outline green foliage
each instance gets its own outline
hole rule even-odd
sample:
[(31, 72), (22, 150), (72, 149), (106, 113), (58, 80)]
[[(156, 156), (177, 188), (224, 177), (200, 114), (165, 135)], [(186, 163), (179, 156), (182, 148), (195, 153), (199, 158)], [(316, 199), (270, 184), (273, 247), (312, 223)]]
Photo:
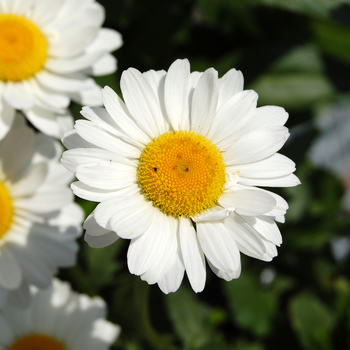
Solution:
[(269, 286), (265, 288), (259, 281), (259, 277), (253, 274), (244, 273), (239, 279), (224, 285), (225, 293), (231, 309), (233, 320), (240, 326), (249, 330), (257, 336), (267, 336), (271, 331), (272, 327), (272, 323), (278, 309), (280, 296), (285, 291), (292, 286), (292, 281), (286, 278), (280, 277)]
[[(182, 286), (177, 292), (166, 297), (165, 300), (169, 313), (171, 319), (174, 325), (176, 332), (183, 342), (186, 348), (193, 349), (201, 349), (201, 345), (210, 343), (215, 334), (209, 322), (210, 316), (210, 311), (201, 304), (193, 292), (184, 286)], [(212, 319), (215, 317), (218, 311), (213, 311)]]
[(330, 310), (314, 295), (310, 294), (302, 293), (292, 299), (290, 303), (290, 316), (291, 322), (302, 344), (304, 345), (305, 349), (320, 349), (325, 350), (332, 349), (331, 342), (331, 332), (335, 321), (334, 316)]

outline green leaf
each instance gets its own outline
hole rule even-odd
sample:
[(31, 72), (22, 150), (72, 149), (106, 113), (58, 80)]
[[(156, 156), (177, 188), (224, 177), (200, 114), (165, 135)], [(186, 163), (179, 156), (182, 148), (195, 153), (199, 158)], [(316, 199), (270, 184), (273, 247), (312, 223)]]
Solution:
[(323, 74), (319, 73), (311, 73), (307, 74), (302, 72), (297, 73), (269, 73), (258, 79), (252, 87), (259, 95), (259, 105), (277, 105), (282, 106), (287, 109), (300, 109), (308, 107), (312, 104), (329, 99), (333, 96), (333, 88)]
[(327, 21), (316, 21), (312, 23), (312, 29), (315, 36), (315, 42), (321, 50), (345, 62), (346, 63), (350, 63), (350, 30), (349, 26), (333, 22)]
[(213, 339), (213, 331), (208, 321), (209, 315), (209, 311), (204, 304), (200, 303), (195, 294), (183, 285), (182, 285), (179, 290), (175, 293), (167, 295), (165, 299), (166, 305), (169, 311), (169, 314), (177, 334), (184, 343), (186, 348), (196, 349), (212, 341)]
[(289, 306), (290, 321), (301, 342), (305, 348), (310, 350), (319, 349), (325, 350), (332, 349), (331, 342), (331, 333), (335, 319), (333, 313), (314, 295), (302, 293), (292, 299)]
[(231, 348), (234, 350), (264, 350), (264, 348), (262, 344), (256, 342), (252, 343), (242, 339), (239, 339), (236, 343), (235, 341), (234, 347)]
[(335, 280), (334, 284), (334, 288), (336, 293), (336, 308), (338, 316), (338, 317), (342, 317), (349, 309), (350, 303), (350, 281), (344, 277), (340, 277)]
[(81, 247), (82, 253), (86, 267), (84, 270), (80, 265), (76, 267), (80, 269), (79, 274), (79, 278), (82, 279), (84, 284), (89, 285), (89, 294), (98, 294), (100, 289), (112, 284), (115, 272), (116, 272), (120, 269), (122, 265), (116, 258), (117, 254), (123, 246), (123, 242), (119, 241), (109, 246), (101, 249), (89, 247), (85, 241)]
[(289, 1), (283, 0), (260, 0), (260, 3), (270, 6), (277, 7), (291, 11), (308, 15), (308, 16), (323, 17), (327, 17), (330, 10), (333, 9), (342, 4), (349, 4), (349, 0), (287, 0)]
[(312, 45), (306, 45), (302, 46), (299, 46), (293, 49), (283, 56), (272, 66), (271, 71), (275, 73), (277, 72), (280, 73), (286, 72), (288, 73), (295, 72), (302, 73), (300, 72), (311, 73), (321, 73), (324, 67), (320, 53), (316, 46)]
[(242, 327), (248, 329), (259, 336), (265, 336), (271, 331), (272, 321), (277, 311), (280, 295), (293, 284), (288, 278), (278, 277), (272, 284), (270, 288), (262, 286), (258, 277), (246, 271), (239, 279), (224, 284), (224, 288), (229, 304), (234, 322), (238, 324)]

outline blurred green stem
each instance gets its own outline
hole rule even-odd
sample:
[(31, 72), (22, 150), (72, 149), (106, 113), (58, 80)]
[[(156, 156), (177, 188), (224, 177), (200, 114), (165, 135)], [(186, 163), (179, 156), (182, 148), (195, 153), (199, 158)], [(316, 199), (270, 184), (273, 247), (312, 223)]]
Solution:
[(180, 350), (172, 344), (168, 342), (160, 336), (153, 327), (150, 320), (149, 310), (148, 306), (149, 296), (149, 291), (150, 289), (148, 284), (144, 282), (139, 278), (135, 278), (134, 291), (134, 301), (135, 313), (138, 319), (137, 321), (140, 331), (142, 335), (153, 349), (158, 350)]

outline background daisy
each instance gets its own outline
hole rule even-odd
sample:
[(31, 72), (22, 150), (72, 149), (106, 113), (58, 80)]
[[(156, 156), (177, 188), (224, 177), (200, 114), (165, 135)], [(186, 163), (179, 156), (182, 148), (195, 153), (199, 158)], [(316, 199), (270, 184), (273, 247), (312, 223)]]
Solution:
[(79, 181), (71, 185), (75, 194), (85, 199), (101, 202), (90, 218), (103, 228), (104, 232), (87, 223), (86, 239), (92, 245), (99, 239), (99, 247), (113, 242), (111, 231), (115, 232), (114, 241), (119, 237), (131, 240), (128, 252), (128, 269), (150, 284), (157, 283), (165, 293), (174, 292), (179, 288), (185, 269), (194, 292), (203, 291), (206, 278), (205, 260), (218, 276), (229, 281), (240, 276), (240, 253), (269, 262), (277, 253), (276, 247), (283, 242), (275, 220), (283, 222), (288, 206), (284, 198), (255, 186), (273, 186), (286, 187), (298, 185), (299, 181), (293, 173), (296, 165), (286, 157), (276, 153), (289, 137), (288, 129), (283, 126), (289, 116), (283, 108), (271, 106), (256, 108), (257, 94), (250, 90), (243, 91), (243, 75), (233, 68), (220, 79), (212, 67), (203, 73), (191, 73), (188, 60), (176, 60), (167, 71), (149, 71), (143, 74), (132, 68), (122, 74), (121, 87), (125, 103), (107, 86), (102, 93), (106, 109), (84, 107), (82, 113), (89, 121), (76, 121), (75, 130), (67, 133), (63, 141), (67, 148), (73, 148), (63, 154), (62, 163), (75, 173)]
[(6, 305), (0, 312), (0, 349), (13, 350), (47, 349), (62, 350), (105, 350), (115, 341), (121, 331), (119, 327), (106, 320), (106, 304), (100, 297), (91, 298), (86, 295), (73, 292), (69, 284), (58, 280), (54, 279), (49, 287), (43, 291), (32, 286), (30, 291), (32, 298), (32, 302), (26, 310), (22, 310)]
[(44, 133), (57, 138), (62, 136), (63, 132), (71, 128), (72, 120), (67, 108), (71, 100), (84, 104), (89, 103), (95, 105), (101, 105), (101, 97), (100, 88), (90, 76), (95, 76), (109, 74), (116, 70), (116, 60), (110, 53), (122, 45), (121, 35), (115, 30), (101, 28), (105, 16), (103, 7), (95, 1), (83, 0), (55, 1), (51, 2), (35, 0), (0, 0), (0, 135), (4, 134), (10, 127), (13, 121), (15, 109), (22, 111), (34, 126)]
[(58, 160), (63, 148), (51, 138), (42, 134), (36, 134), (26, 125), (23, 117), (18, 114), (11, 129), (0, 142), (0, 295), (0, 305), (4, 305), (8, 300), (17, 305), (27, 305), (29, 301), (29, 283), (42, 288), (46, 288), (59, 267), (65, 267), (74, 265), (76, 260), (77, 245), (76, 240), (81, 233), (81, 223), (83, 219), (83, 213), (80, 207), (73, 202), (73, 197), (67, 185), (72, 179), (71, 174), (64, 169)]

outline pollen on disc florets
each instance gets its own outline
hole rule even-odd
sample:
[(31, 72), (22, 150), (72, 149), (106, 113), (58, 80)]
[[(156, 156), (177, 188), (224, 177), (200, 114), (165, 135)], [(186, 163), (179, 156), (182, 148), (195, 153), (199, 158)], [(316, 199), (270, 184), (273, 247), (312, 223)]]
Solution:
[(48, 50), (48, 44), (46, 38), (38, 26), (24, 17), (12, 14), (0, 14), (0, 80), (5, 82), (10, 81), (16, 82), (28, 79), (35, 75), (37, 72), (41, 71), (47, 58)]
[(145, 148), (141, 155), (137, 171), (138, 177), (138, 183), (144, 196), (164, 213), (176, 217), (182, 216), (191, 217), (215, 205), (223, 191), (226, 177), (225, 166), (221, 152), (211, 141), (202, 136), (190, 131), (176, 131), (163, 134), (151, 141)]

